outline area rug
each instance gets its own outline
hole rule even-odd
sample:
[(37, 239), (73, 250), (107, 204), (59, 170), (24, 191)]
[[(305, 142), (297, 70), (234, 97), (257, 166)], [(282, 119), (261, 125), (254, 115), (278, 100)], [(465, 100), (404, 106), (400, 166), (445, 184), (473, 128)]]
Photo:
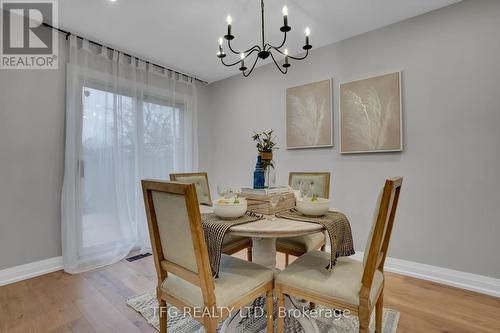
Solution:
[[(325, 316), (314, 319), (320, 333), (357, 333), (359, 330), (359, 324), (357, 316), (345, 316), (334, 317), (330, 316)], [(158, 304), (155, 293), (145, 293), (133, 297), (127, 300), (127, 305), (141, 314), (150, 325), (159, 330), (159, 320), (157, 314)], [(168, 305), (169, 314), (177, 314), (168, 318), (168, 333), (202, 333), (204, 330), (200, 323), (194, 320), (188, 315), (184, 315), (177, 309)], [(248, 314), (242, 318), (235, 333), (266, 333), (266, 316), (252, 316), (251, 309)], [(384, 308), (383, 323), (383, 333), (396, 333), (400, 314), (395, 310)], [(295, 318), (285, 317), (285, 333), (305, 333), (298, 321)], [(254, 301), (250, 308), (258, 308), (265, 309), (265, 297), (260, 297)], [(371, 332), (375, 332), (373, 315), (370, 327)], [(224, 323), (220, 323), (218, 331), (220, 330)], [(278, 310), (275, 307), (275, 319)]]

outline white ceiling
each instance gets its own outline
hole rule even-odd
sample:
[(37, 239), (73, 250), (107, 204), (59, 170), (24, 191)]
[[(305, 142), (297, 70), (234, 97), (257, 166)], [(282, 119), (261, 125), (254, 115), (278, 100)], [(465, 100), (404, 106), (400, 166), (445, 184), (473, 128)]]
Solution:
[[(238, 73), (237, 69), (224, 67), (216, 57), (218, 37), (226, 32), (225, 17), (230, 13), (233, 18), (233, 34), (237, 36), (232, 45), (239, 49), (248, 48), (260, 42), (260, 0), (117, 0), (113, 2), (109, 0), (60, 0), (59, 5), (59, 23), (60, 27), (153, 61), (210, 82), (216, 81)], [(282, 24), (281, 7), (286, 4), (289, 10), (289, 23), (292, 28), (288, 39), (287, 46), (291, 54), (299, 53), (304, 42), (304, 30), (307, 26), (311, 28), (311, 43), (316, 48), (369, 31), (455, 3), (461, 0), (269, 0), (265, 1), (266, 14), (266, 41), (275, 44), (281, 42), (282, 34), (278, 29)]]

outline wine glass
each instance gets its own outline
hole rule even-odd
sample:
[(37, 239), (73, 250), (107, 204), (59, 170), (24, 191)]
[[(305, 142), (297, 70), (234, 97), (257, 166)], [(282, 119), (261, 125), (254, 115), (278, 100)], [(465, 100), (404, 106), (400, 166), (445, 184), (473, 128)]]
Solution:
[(300, 180), (299, 183), (299, 189), (301, 198), (304, 199), (306, 196), (308, 192), (307, 185), (305, 181), (304, 180)]
[(271, 168), (273, 167), (269, 166), (268, 177), (268, 186), (269, 188), (273, 188), (276, 187), (276, 172)]
[(221, 198), (226, 198), (227, 195), (229, 190), (227, 186), (225, 185), (219, 184), (217, 187), (217, 192)]
[(306, 198), (308, 198), (312, 197), (313, 187), (313, 183), (311, 182), (306, 184)]
[(230, 187), (228, 187), (227, 190), (226, 194), (225, 199), (229, 199), (233, 197), (234, 197), (234, 192), (232, 188)]
[[(274, 213), (275, 211), (277, 206), (281, 198), (281, 195), (278, 193), (274, 194), (273, 193), (270, 197), (270, 203), (272, 207)], [(271, 220), (276, 220), (276, 218), (274, 214), (271, 218)]]

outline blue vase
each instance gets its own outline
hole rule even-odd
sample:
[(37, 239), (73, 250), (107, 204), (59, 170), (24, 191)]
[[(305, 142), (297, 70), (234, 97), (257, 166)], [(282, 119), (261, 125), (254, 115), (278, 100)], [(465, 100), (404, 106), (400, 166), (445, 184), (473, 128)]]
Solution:
[(254, 173), (253, 184), (254, 189), (264, 189), (265, 185), (265, 173), (263, 167), (261, 156), (258, 156)]

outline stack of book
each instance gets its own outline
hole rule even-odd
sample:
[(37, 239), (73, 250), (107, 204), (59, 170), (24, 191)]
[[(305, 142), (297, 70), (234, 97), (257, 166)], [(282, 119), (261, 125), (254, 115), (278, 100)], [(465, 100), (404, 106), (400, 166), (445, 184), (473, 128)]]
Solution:
[[(275, 188), (262, 189), (242, 188), (240, 196), (246, 198), (248, 205), (248, 211), (262, 214), (271, 215), (277, 212), (291, 209), (295, 207), (295, 197), (293, 191), (287, 186), (273, 187)], [(280, 199), (274, 210), (270, 202), (272, 196), (277, 194), (280, 195)]]

